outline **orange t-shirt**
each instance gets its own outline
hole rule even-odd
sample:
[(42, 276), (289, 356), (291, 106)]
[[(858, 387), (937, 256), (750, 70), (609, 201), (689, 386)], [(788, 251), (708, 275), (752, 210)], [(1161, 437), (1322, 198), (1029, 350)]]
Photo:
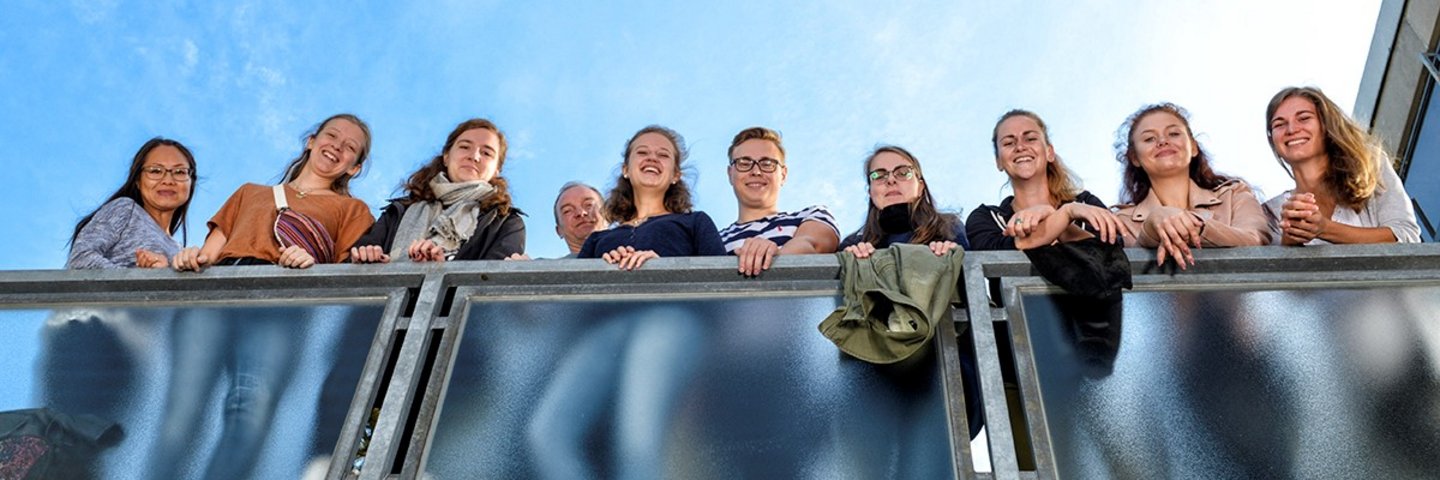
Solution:
[[(274, 224), (277, 217), (277, 210), (271, 186), (248, 183), (238, 189), (207, 224), (213, 233), (216, 229), (227, 237), (217, 259), (252, 257), (274, 263), (278, 262), (279, 246), (274, 233)], [(297, 192), (287, 185), (284, 189), (289, 207), (320, 222), (336, 243), (337, 261), (347, 261), (349, 249), (359, 237), (369, 230), (375, 220), (367, 204), (353, 197), (342, 195), (309, 195), (301, 199)]]

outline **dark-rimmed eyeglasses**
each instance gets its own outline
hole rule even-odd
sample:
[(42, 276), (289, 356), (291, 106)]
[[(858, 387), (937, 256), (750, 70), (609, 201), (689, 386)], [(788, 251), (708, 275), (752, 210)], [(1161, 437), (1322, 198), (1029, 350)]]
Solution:
[(918, 172), (913, 166), (903, 165), (894, 168), (893, 170), (880, 169), (876, 169), (869, 172), (868, 176), (870, 183), (882, 183), (893, 176), (898, 181), (912, 180), (918, 177)]
[(782, 164), (779, 160), (768, 158), (762, 158), (758, 160), (752, 159), (748, 157), (742, 157), (731, 160), (730, 165), (740, 172), (748, 172), (758, 166), (761, 172), (768, 173), (774, 173)]
[(156, 166), (149, 166), (141, 169), (147, 179), (154, 180), (162, 180), (166, 174), (170, 175), (178, 182), (189, 182), (192, 178), (192, 172), (189, 168), (183, 167), (168, 169)]

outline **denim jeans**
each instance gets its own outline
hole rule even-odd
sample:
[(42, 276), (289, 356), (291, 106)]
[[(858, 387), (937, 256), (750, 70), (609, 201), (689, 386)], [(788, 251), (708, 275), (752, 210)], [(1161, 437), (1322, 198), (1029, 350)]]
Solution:
[(228, 377), (222, 413), (223, 419), (220, 440), (209, 457), (203, 478), (212, 479), (245, 478), (258, 460), (279, 400), (291, 377), (303, 335), (304, 321), (295, 317), (296, 309), (256, 308), (234, 309), (198, 308), (181, 311), (171, 332), (174, 342), (172, 376), (168, 391), (165, 417), (150, 460), (149, 478), (180, 478), (182, 464), (192, 453), (215, 382)]

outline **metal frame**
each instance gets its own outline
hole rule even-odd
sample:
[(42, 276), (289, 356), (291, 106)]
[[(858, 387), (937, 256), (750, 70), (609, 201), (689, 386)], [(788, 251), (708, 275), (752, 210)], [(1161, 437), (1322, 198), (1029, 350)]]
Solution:
[(1430, 75), (1432, 82), (1440, 82), (1440, 53), (1432, 52), (1428, 52), (1419, 54), (1420, 60), (1423, 65)]
[[(324, 265), (299, 271), (270, 266), (213, 268), (199, 274), (140, 270), (84, 271), (0, 271), (0, 310), (78, 305), (224, 305), (345, 303), (385, 300), (385, 309), (326, 476), (344, 479), (381, 385), (388, 385), (360, 479), (387, 478), (398, 463), (402, 478), (421, 477), (469, 309), (474, 302), (519, 301), (680, 299), (825, 296), (840, 294), (839, 263), (832, 255), (780, 257), (772, 269), (758, 278), (741, 277), (732, 258), (660, 258), (635, 271), (621, 271), (598, 260), (372, 265)], [(966, 254), (964, 282), (966, 304), (952, 312), (954, 323), (940, 322), (937, 337), (956, 478), (1053, 478), (1055, 464), (1021, 302), (1022, 296), (1060, 292), (1040, 278), (1020, 252), (971, 252)], [(1428, 244), (1284, 248), (1264, 247), (1203, 250), (1191, 270), (1173, 273), (1154, 264), (1152, 250), (1128, 249), (1137, 291), (1292, 289), (1395, 285), (1440, 285), (1440, 249)], [(986, 418), (993, 474), (974, 472), (961, 388), (956, 332), (961, 323), (972, 330)], [(1024, 412), (1038, 467), (1037, 472), (1019, 472), (1001, 374), (994, 322), (1010, 321)], [(407, 451), (399, 452), (410, 412), (419, 411)], [(392, 357), (396, 363), (390, 378), (381, 378)], [(425, 372), (425, 359), (434, 351), (435, 363)]]
[[(1134, 292), (1191, 291), (1246, 291), (1283, 289), (1355, 288), (1389, 286), (1440, 286), (1440, 248), (1427, 244), (1364, 245), (1287, 248), (1261, 247), (1207, 250), (1196, 255), (1197, 263), (1190, 271), (1175, 274), (1163, 272), (1154, 263), (1152, 250), (1126, 249), (1132, 265)], [(976, 252), (967, 257), (967, 274), (971, 268), (985, 273), (977, 278), (967, 278), (967, 294), (974, 298), (990, 298), (990, 304), (971, 301), (971, 320), (1008, 321), (1023, 409), (1036, 463), (1036, 472), (1020, 472), (1009, 466), (994, 465), (994, 478), (1030, 477), (1048, 479), (1057, 478), (1055, 458), (1024, 310), (1023, 296), (1065, 293), (1061, 289), (1038, 277), (1025, 257), (1014, 253)], [(1009, 429), (991, 428), (986, 424), (993, 458), (1015, 446)], [(989, 291), (988, 284), (992, 279), (998, 281), (999, 291)]]

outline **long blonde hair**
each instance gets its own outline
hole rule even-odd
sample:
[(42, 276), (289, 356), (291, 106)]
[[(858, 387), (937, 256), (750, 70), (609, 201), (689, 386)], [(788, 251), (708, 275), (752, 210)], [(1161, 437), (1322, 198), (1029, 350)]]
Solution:
[(1350, 208), (1358, 210), (1373, 196), (1379, 185), (1379, 167), (1391, 168), (1388, 162), (1389, 156), (1378, 138), (1368, 132), (1346, 114), (1317, 87), (1287, 87), (1276, 94), (1269, 103), (1266, 113), (1267, 137), (1278, 162), (1293, 179), (1294, 174), (1275, 146), (1272, 129), (1268, 128), (1280, 104), (1286, 99), (1297, 96), (1304, 97), (1314, 103), (1323, 129), (1324, 147), (1329, 162), (1323, 181), (1335, 194), (1337, 202)]

